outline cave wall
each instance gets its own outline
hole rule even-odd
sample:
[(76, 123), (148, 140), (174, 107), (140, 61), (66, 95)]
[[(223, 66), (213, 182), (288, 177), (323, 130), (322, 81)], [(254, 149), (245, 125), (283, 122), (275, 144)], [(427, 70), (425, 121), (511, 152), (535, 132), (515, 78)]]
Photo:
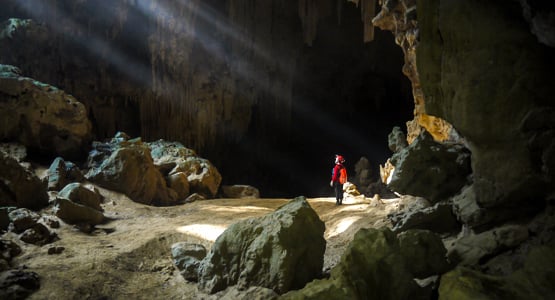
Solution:
[(434, 0), (430, 1), (418, 1), (418, 22), (420, 29), (420, 43), (417, 50), (417, 63), (425, 100), (425, 109), (427, 113), (444, 119), (451, 123), (462, 136), (472, 153), (473, 185), (478, 204), (492, 212), (508, 208), (516, 213), (525, 211), (529, 207), (541, 207), (554, 191), (554, 175), (553, 166), (555, 141), (554, 86), (549, 66), (553, 65), (554, 49), (539, 42), (523, 15), (523, 9), (518, 1), (460, 1)]
[[(237, 181), (256, 183), (264, 173), (270, 186), (277, 169), (286, 179), (288, 170), (282, 166), (291, 158), (301, 162), (306, 153), (291, 149), (332, 147), (326, 155), (333, 157), (334, 151), (351, 151), (353, 164), (363, 154), (361, 139), (377, 138), (376, 134), (354, 136), (359, 142), (340, 134), (338, 143), (311, 143), (318, 136), (321, 141), (336, 140), (337, 131), (348, 132), (350, 118), (362, 133), (381, 125), (379, 115), (393, 116), (398, 103), (409, 97), (403, 82), (399, 86), (395, 83), (404, 80), (397, 62), (401, 55), (397, 49), (391, 50), (392, 39), (387, 35), (375, 32), (369, 19), (376, 4), (375, 0), (359, 1), (267, 1), (263, 3), (248, 0), (208, 1), (179, 1), (171, 0), (149, 1), (74, 1), (60, 0), (38, 1), (10, 1), (3, 2), (0, 20), (11, 18), (32, 19), (29, 26), (13, 26), (8, 37), (0, 39), (0, 59), (2, 63), (18, 66), (25, 75), (61, 88), (85, 104), (94, 128), (95, 138), (99, 140), (110, 137), (120, 130), (147, 140), (163, 139), (179, 141), (194, 149), (223, 169), (224, 177)], [(321, 119), (331, 119), (340, 114), (346, 126), (319, 128), (314, 133), (299, 129), (315, 120), (304, 120), (305, 116), (317, 114), (315, 109), (303, 110), (303, 101), (311, 101), (311, 107), (323, 112)], [(325, 183), (329, 172), (309, 165), (300, 179), (314, 177), (315, 172), (321, 173)], [(333, 92), (321, 98), (317, 86), (323, 83), (323, 77), (332, 84), (324, 89)], [(328, 162), (328, 157), (313, 162), (322, 166)], [(386, 151), (386, 134), (379, 136)], [(318, 72), (333, 68), (322, 76)], [(351, 150), (357, 142), (358, 151)], [(337, 112), (336, 103), (342, 103)], [(366, 87), (364, 81), (372, 82)]]
[[(222, 144), (221, 139), (236, 140), (246, 134), (252, 117), (267, 120), (257, 130), (267, 132), (263, 125), (278, 122), (286, 128), (289, 122), (291, 98), (288, 94), (297, 50), (302, 46), (297, 6), (282, 0), (264, 4), (253, 1), (154, 1), (123, 1), (8, 1), (3, 18), (12, 17), (32, 18), (41, 31), (30, 39), (14, 39), (23, 43), (35, 43), (37, 47), (28, 47), (24, 44), (8, 43), (2, 52), (2, 62), (19, 66), (27, 76), (52, 83), (74, 95), (88, 106), (99, 138), (111, 136), (120, 129), (147, 139), (163, 138), (181, 141), (201, 151)], [(253, 116), (253, 106), (257, 106), (258, 116)]]

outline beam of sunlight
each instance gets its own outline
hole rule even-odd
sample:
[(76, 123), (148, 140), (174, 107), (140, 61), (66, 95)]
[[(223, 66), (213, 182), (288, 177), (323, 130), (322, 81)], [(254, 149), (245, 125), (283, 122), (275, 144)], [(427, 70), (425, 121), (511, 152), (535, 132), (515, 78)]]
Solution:
[(181, 233), (189, 234), (206, 240), (214, 242), (221, 233), (227, 228), (226, 226), (206, 224), (191, 224), (193, 225), (188, 225), (177, 227), (176, 230)]
[(349, 229), (349, 227), (361, 218), (362, 217), (358, 217), (354, 216), (356, 217), (348, 217), (343, 219), (336, 224), (331, 226), (329, 230), (326, 234), (326, 238), (330, 238), (338, 235), (344, 232)]
[[(75, 21), (72, 16), (58, 8), (47, 2), (46, 1), (23, 1), (19, 4), (30, 15), (38, 19), (42, 17), (46, 17), (46, 21), (56, 33), (61, 34), (68, 33), (75, 43), (86, 49), (94, 55), (114, 65), (120, 71), (134, 80), (143, 84), (150, 84), (150, 67), (144, 62), (139, 61), (130, 57), (123, 52), (112, 45), (107, 38), (92, 34), (89, 29)], [(93, 14), (106, 14), (109, 9), (104, 10), (101, 6), (98, 12), (89, 12)], [(113, 10), (112, 17), (115, 17)], [(60, 26), (59, 24), (65, 24)], [(56, 18), (51, 17), (56, 16)]]

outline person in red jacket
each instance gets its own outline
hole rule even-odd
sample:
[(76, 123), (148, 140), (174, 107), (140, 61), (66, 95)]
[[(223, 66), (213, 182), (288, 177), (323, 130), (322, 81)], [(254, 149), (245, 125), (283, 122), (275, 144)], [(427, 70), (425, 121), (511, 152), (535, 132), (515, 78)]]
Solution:
[(336, 205), (341, 205), (343, 200), (343, 184), (346, 182), (347, 178), (346, 170), (343, 164), (345, 160), (342, 155), (335, 155), (335, 165), (332, 171), (332, 175), (330, 183), (330, 186), (334, 188), (335, 192), (336, 201)]

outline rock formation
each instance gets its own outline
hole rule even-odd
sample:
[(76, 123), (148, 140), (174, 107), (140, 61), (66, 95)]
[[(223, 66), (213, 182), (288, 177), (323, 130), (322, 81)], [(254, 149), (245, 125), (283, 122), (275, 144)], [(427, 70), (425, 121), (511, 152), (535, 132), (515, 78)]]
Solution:
[(422, 89), (417, 64), (416, 54), (419, 43), (419, 26), (417, 18), (417, 0), (383, 0), (380, 11), (372, 21), (373, 24), (383, 30), (391, 31), (395, 36), (395, 41), (403, 50), (405, 61), (402, 71), (411, 81), (414, 100), (414, 120), (407, 122), (408, 133), (406, 138), (410, 144), (420, 133), (423, 127), (433, 136), (435, 140), (444, 141), (450, 138), (452, 127), (448, 122), (428, 112), (425, 105), (425, 96)]
[(21, 76), (21, 72), (15, 67), (7, 65), (0, 65), (0, 117), (1, 121), (0, 140), (6, 140), (21, 143), (31, 150), (35, 150), (52, 155), (59, 155), (69, 158), (80, 157), (83, 153), (82, 148), (91, 141), (91, 124), (88, 119), (85, 107), (73, 97), (53, 86), (33, 80), (33, 79)]
[(26, 208), (37, 209), (44, 207), (48, 204), (48, 196), (46, 190), (46, 184), (41, 181), (33, 172), (23, 166), (16, 160), (3, 151), (0, 151), (0, 206), (13, 206)]
[(323, 223), (304, 197), (297, 197), (271, 214), (255, 219), (247, 219), (232, 225), (218, 237), (207, 256), (202, 260), (199, 270), (199, 287), (211, 294), (223, 290), (229, 286), (237, 285), (241, 289), (253, 286), (263, 286), (281, 294), (293, 289), (299, 289), (312, 280), (321, 276), (325, 243), (323, 236), (325, 228)]
[[(477, 205), (495, 215), (490, 221), (498, 222), (511, 219), (515, 215), (507, 214), (507, 210), (520, 211), (520, 215), (537, 213), (546, 203), (546, 197), (554, 192), (555, 174), (552, 167), (554, 142), (553, 131), (555, 125), (553, 117), (555, 87), (551, 84), (549, 62), (553, 60), (553, 49), (538, 43), (525, 22), (515, 22), (519, 17), (522, 21), (521, 7), (516, 3), (500, 8), (498, 4), (470, 1), (446, 4), (442, 1), (428, 1), (418, 6), (418, 16), (420, 31), (420, 45), (417, 50), (417, 61), (425, 99), (426, 111), (450, 122), (464, 138), (472, 154), (473, 185), (472, 189)], [(463, 30), (459, 27), (463, 23), (469, 25)]]

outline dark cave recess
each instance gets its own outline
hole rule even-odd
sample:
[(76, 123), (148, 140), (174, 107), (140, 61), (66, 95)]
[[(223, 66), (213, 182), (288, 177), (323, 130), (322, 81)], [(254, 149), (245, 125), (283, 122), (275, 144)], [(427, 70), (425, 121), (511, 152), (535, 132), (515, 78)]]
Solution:
[[(392, 34), (375, 28), (375, 40), (369, 43), (362, 43), (362, 27), (358, 9), (354, 6), (344, 10), (341, 25), (333, 16), (319, 21), (316, 39), (311, 47), (305, 46), (298, 60), (293, 89), (292, 129), (290, 133), (282, 133), (276, 128), (275, 136), (288, 135), (276, 144), (260, 140), (266, 150), (253, 153), (234, 154), (235, 159), (218, 162), (226, 183), (245, 182), (257, 186), (265, 197), (291, 197), (302, 195), (312, 197), (333, 195), (328, 185), (335, 153), (345, 155), (350, 176), (354, 176), (354, 165), (363, 156), (369, 159), (374, 180), (378, 180), (379, 168), (392, 154), (388, 147), (387, 136), (395, 125), (405, 129), (406, 121), (411, 120), (414, 107), (410, 81), (400, 72), (404, 63), (402, 50), (396, 45)], [(249, 149), (248, 145), (234, 149)]]

